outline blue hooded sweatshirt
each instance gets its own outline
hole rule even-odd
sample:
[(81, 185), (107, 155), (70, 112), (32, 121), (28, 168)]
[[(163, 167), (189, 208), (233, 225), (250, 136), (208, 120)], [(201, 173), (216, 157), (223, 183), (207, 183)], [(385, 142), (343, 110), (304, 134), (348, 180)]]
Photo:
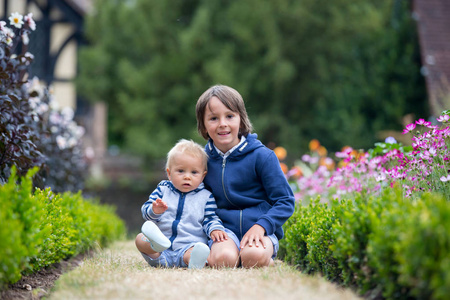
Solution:
[(208, 171), (204, 181), (205, 186), (213, 193), (218, 207), (216, 213), (222, 221), (224, 226), (233, 231), (240, 240), (252, 226), (257, 224), (263, 227), (268, 235), (275, 234), (279, 240), (284, 236), (282, 226), (293, 213), (295, 206), (295, 199), (292, 191), (281, 169), (279, 161), (274, 152), (263, 145), (257, 138), (257, 134), (248, 134), (245, 141), (225, 159), (218, 153), (210, 139), (205, 147), (207, 153), (209, 157), (208, 164)]

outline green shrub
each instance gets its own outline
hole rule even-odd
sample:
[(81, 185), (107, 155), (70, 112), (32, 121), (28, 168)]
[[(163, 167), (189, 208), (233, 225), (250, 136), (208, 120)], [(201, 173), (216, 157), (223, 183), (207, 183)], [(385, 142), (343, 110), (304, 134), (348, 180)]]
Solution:
[(309, 234), (306, 238), (306, 242), (308, 250), (307, 257), (306, 256), (312, 270), (319, 270), (328, 280), (339, 281), (340, 279), (340, 270), (336, 259), (332, 255), (332, 251), (330, 247), (334, 242), (334, 238), (332, 234), (332, 227), (335, 222), (335, 212), (329, 208), (327, 203), (320, 203), (318, 198), (315, 202), (310, 204), (311, 215), (310, 222), (311, 225)]
[(450, 206), (448, 201), (443, 196), (426, 194), (423, 198), (408, 209), (408, 217), (403, 220), (403, 230), (399, 238), (398, 247), (395, 247), (395, 258), (398, 263), (399, 281), (399, 285), (409, 287), (412, 296), (418, 299), (447, 299), (450, 294), (450, 235), (449, 231), (450, 225)]
[(125, 226), (123, 221), (118, 218), (112, 207), (101, 205), (95, 201), (89, 201), (83, 198), (80, 191), (75, 194), (68, 192), (61, 194), (55, 194), (49, 189), (43, 190), (37, 189), (32, 193), (32, 177), (37, 171), (37, 167), (31, 171), (17, 183), (16, 169), (12, 167), (10, 180), (0, 187), (0, 215), (2, 222), (0, 229), (0, 289), (9, 283), (13, 283), (20, 279), (21, 274), (34, 272), (42, 268), (82, 252), (92, 247), (105, 246), (111, 241), (125, 237)]
[(424, 194), (420, 200), (413, 202), (406, 200), (399, 194), (390, 194), (389, 208), (385, 210), (375, 226), (368, 245), (368, 254), (374, 273), (375, 282), (382, 288), (383, 296), (389, 299), (447, 299), (450, 292), (450, 235), (448, 231), (450, 224), (450, 206), (443, 196), (434, 194)]
[(8, 208), (4, 212), (8, 221), (2, 221), (2, 226), (6, 226), (9, 229), (4, 231), (3, 237), (9, 240), (14, 236), (13, 247), (7, 244), (2, 250), (11, 255), (1, 256), (4, 261), (5, 265), (14, 265), (13, 269), (7, 271), (7, 275), (3, 275), (10, 280), (14, 280), (19, 278), (20, 271), (27, 271), (33, 268), (30, 262), (31, 258), (38, 255), (43, 245), (43, 241), (48, 231), (48, 227), (41, 224), (46, 224), (45, 219), (45, 210), (44, 203), (37, 201), (32, 193), (32, 176), (38, 171), (37, 167), (30, 170), (25, 177), (22, 177), (20, 183), (17, 183), (17, 178), (16, 169), (12, 167), (10, 180), (1, 187), (0, 202)]
[(330, 206), (320, 204), (317, 200), (308, 206), (298, 206), (293, 216), (285, 225), (286, 237), (280, 241), (283, 257), (286, 261), (296, 265), (307, 273), (323, 273), (327, 278), (358, 289), (360, 293), (380, 294), (387, 299), (446, 299), (450, 293), (450, 209), (450, 202), (441, 194), (423, 194), (420, 199), (414, 200), (403, 198), (401, 188), (385, 189), (380, 196), (374, 197), (358, 196), (353, 200), (332, 201)]
[(46, 222), (41, 226), (49, 226), (50, 231), (43, 242), (45, 246), (37, 256), (33, 258), (33, 269), (36, 270), (60, 261), (75, 254), (74, 249), (76, 245), (75, 237), (76, 235), (76, 229), (74, 225), (73, 219), (70, 215), (69, 211), (64, 207), (64, 198), (57, 194), (53, 194), (49, 188), (45, 190), (36, 189), (35, 193), (35, 197), (46, 204)]
[[(13, 282), (20, 279), (20, 273), (22, 270), (22, 258), (26, 256), (28, 251), (26, 246), (22, 241), (23, 224), (15, 212), (14, 203), (8, 199), (15, 190), (15, 185), (9, 183), (4, 185), (0, 189), (0, 217), (1, 221), (0, 232), (0, 289), (5, 282)], [(14, 178), (14, 174), (12, 174), (12, 178)]]
[(305, 271), (308, 267), (308, 262), (306, 258), (308, 251), (306, 242), (306, 238), (310, 231), (310, 221), (308, 207), (297, 205), (294, 213), (285, 225), (285, 237), (281, 240), (280, 245), (284, 259), (291, 264), (295, 265)]
[(332, 256), (332, 252), (330, 246), (333, 241), (331, 229), (335, 219), (333, 211), (329, 209), (327, 203), (320, 203), (320, 197), (313, 201), (306, 207), (298, 205), (293, 215), (285, 225), (286, 235), (285, 239), (280, 243), (281, 257), (300, 268), (305, 272), (312, 273), (319, 271), (327, 278), (331, 280), (339, 280), (339, 275), (340, 271), (338, 268), (337, 262)]
[(344, 200), (340, 202), (333, 202), (333, 209), (336, 213), (337, 221), (333, 227), (333, 234), (335, 238), (335, 244), (331, 246), (334, 256), (337, 260), (342, 271), (343, 282), (347, 285), (356, 286), (363, 291), (365, 291), (373, 287), (372, 278), (373, 272), (368, 264), (367, 247), (369, 241), (369, 237), (373, 230), (375, 220), (379, 218), (389, 198), (389, 190), (386, 190), (384, 194), (380, 197), (371, 197), (362, 195), (358, 195), (352, 200)]
[(384, 194), (384, 202), (383, 200), (384, 209), (379, 216), (372, 216), (371, 220), (372, 226), (372, 230), (367, 247), (367, 252), (369, 259), (369, 264), (373, 271), (373, 281), (377, 289), (382, 290), (383, 297), (400, 299), (407, 295), (408, 291), (406, 287), (400, 288), (398, 284), (398, 265), (395, 255), (399, 240), (403, 232), (409, 230), (405, 223), (410, 219), (410, 211), (413, 206), (410, 199), (406, 199), (402, 197), (401, 191), (398, 189)]

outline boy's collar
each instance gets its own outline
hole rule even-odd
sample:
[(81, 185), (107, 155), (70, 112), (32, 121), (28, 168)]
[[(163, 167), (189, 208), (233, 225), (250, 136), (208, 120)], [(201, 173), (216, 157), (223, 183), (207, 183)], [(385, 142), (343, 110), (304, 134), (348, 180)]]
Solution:
[(230, 154), (242, 144), (246, 141), (246, 137), (243, 135), (242, 135), (239, 143), (233, 147), (225, 153), (224, 153), (219, 149), (215, 146), (213, 142), (212, 143), (214, 147), (218, 154), (224, 158), (228, 157)]

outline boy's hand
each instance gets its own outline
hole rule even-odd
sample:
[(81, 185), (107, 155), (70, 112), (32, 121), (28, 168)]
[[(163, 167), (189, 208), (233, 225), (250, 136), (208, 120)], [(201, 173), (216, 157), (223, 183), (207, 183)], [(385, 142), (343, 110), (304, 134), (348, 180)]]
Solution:
[(254, 245), (258, 248), (260, 244), (265, 248), (267, 247), (263, 238), (265, 234), (265, 230), (262, 226), (255, 224), (248, 230), (242, 239), (240, 245), (242, 250), (246, 245), (247, 245), (251, 247)]
[(165, 202), (161, 199), (157, 199), (153, 202), (152, 207), (152, 209), (155, 214), (161, 214), (165, 212), (168, 208), (168, 206), (166, 202)]
[(228, 239), (228, 236), (226, 232), (221, 230), (213, 230), (210, 235), (211, 235), (211, 239), (215, 242), (220, 242), (224, 241)]

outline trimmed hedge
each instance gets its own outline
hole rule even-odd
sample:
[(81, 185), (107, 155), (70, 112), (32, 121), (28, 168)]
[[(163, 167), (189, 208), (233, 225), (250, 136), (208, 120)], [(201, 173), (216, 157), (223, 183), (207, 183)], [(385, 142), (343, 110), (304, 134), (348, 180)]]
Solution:
[(446, 299), (450, 293), (450, 222), (450, 203), (441, 194), (424, 194), (420, 199), (413, 201), (403, 197), (400, 189), (387, 189), (378, 197), (359, 196), (352, 200), (333, 201), (330, 205), (321, 203), (319, 198), (308, 206), (298, 206), (293, 216), (285, 225), (285, 237), (280, 244), (280, 256), (289, 263), (296, 265), (306, 273), (320, 273), (329, 280), (357, 289), (362, 294), (382, 295), (385, 299)]
[(21, 278), (22, 274), (31, 273), (96, 246), (105, 246), (111, 241), (125, 237), (125, 224), (115, 213), (113, 208), (83, 198), (80, 192), (74, 193), (55, 194), (49, 189), (43, 190), (37, 189), (33, 191), (32, 177), (39, 170), (36, 168), (32, 169), (18, 182), (15, 168), (13, 168), (8, 182), (0, 186), (0, 288), (4, 288), (7, 284), (16, 282)]

